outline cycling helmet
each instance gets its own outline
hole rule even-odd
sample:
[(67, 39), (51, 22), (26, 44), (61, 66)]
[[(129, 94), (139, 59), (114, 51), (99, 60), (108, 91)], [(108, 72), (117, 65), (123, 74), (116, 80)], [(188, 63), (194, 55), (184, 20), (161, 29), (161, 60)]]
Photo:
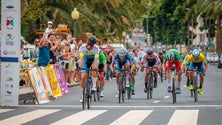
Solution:
[(174, 59), (174, 53), (170, 51), (171, 52), (168, 52), (166, 57), (167, 61), (172, 62)]
[(95, 43), (96, 45), (97, 40), (96, 36), (90, 36), (87, 41), (89, 43), (94, 45)]
[(196, 58), (200, 57), (199, 56), (199, 51), (196, 49), (194, 49), (192, 53), (192, 55)]
[(153, 49), (151, 48), (147, 48), (146, 50), (146, 54), (152, 54), (153, 53)]
[(163, 55), (163, 52), (161, 51), (160, 50), (159, 55)]
[(123, 56), (126, 55), (127, 51), (125, 48), (121, 48), (118, 52), (119, 56)]
[(134, 58), (135, 54), (133, 52), (129, 52), (129, 55), (132, 57), (130, 58)]

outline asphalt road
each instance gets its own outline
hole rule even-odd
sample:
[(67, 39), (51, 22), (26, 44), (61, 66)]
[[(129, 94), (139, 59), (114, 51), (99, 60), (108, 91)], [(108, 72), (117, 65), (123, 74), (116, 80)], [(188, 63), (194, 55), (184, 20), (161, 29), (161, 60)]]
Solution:
[(171, 93), (166, 92), (167, 84), (165, 80), (162, 84), (158, 78), (158, 87), (154, 90), (153, 99), (149, 100), (146, 99), (146, 95), (143, 91), (144, 87), (143, 77), (144, 79), (144, 73), (139, 73), (136, 78), (136, 95), (133, 96), (131, 100), (127, 100), (119, 105), (118, 100), (115, 96), (116, 89), (115, 80), (106, 83), (105, 88), (105, 96), (98, 102), (93, 102), (90, 110), (82, 111), (81, 104), (79, 101), (80, 93), (80, 88), (77, 86), (70, 88), (70, 92), (55, 100), (53, 100), (49, 103), (41, 105), (20, 105), (19, 107), (9, 108), (1, 107), (0, 112), (0, 125), (18, 125), (16, 124), (35, 125), (61, 124), (70, 125), (68, 124), (77, 125), (81, 124), (90, 125), (109, 125), (107, 124), (134, 125), (138, 124), (145, 125), (149, 124), (156, 125), (179, 125), (222, 125), (222, 100), (221, 96), (222, 94), (221, 90), (222, 86), (221, 82), (222, 80), (222, 69), (217, 69), (216, 66), (210, 66), (206, 74), (205, 82), (203, 87), (205, 92), (204, 95), (200, 96), (198, 102), (194, 102), (193, 98), (190, 97), (190, 93), (188, 89), (185, 85), (185, 78), (183, 74), (182, 90), (182, 94), (177, 95), (177, 103), (172, 105), (172, 98)]

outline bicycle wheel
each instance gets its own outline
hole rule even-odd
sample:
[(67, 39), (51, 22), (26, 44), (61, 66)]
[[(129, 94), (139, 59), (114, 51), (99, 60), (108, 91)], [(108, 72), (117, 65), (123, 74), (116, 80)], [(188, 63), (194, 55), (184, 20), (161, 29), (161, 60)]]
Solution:
[(87, 89), (87, 108), (90, 109), (92, 100), (92, 95), (91, 90), (92, 90), (91, 86), (92, 84), (92, 80), (88, 80)]
[(122, 87), (122, 100), (123, 104), (125, 100), (126, 86), (126, 78), (124, 76), (123, 80), (122, 84), (123, 82)]
[(160, 68), (160, 74), (161, 82), (163, 82), (163, 70), (164, 69)]
[(194, 77), (194, 83), (193, 81), (194, 85), (193, 93), (194, 95), (194, 101), (197, 102), (198, 100), (198, 91), (197, 93), (198, 88), (198, 86), (197, 88), (198, 82), (197, 77)]
[(119, 85), (119, 89), (118, 87), (119, 91), (118, 95), (119, 94), (118, 98), (120, 104), (121, 103), (122, 91), (122, 87), (123, 81), (121, 76), (120, 78)]
[(153, 83), (154, 81), (153, 82), (153, 77), (152, 73), (148, 75), (148, 81), (149, 81), (147, 85), (147, 99), (152, 99)]
[[(127, 91), (126, 95), (127, 93), (127, 98), (128, 100), (131, 99), (131, 93), (132, 95), (131, 91), (132, 93), (131, 86), (131, 85), (128, 86), (130, 87), (126, 87), (126, 93)], [(131, 83), (131, 79), (129, 77), (129, 84)]]
[(86, 100), (87, 96), (86, 89), (86, 82), (83, 89), (83, 93), (82, 94), (83, 96), (82, 109), (85, 110), (86, 104), (87, 103)]
[(100, 100), (100, 80), (98, 78), (97, 85), (97, 89), (96, 94), (97, 92), (97, 98), (99, 102)]
[(175, 82), (175, 78), (173, 78), (172, 81), (173, 82), (172, 85), (172, 95), (173, 99), (172, 97), (173, 100), (173, 104), (177, 103), (176, 102), (176, 93)]

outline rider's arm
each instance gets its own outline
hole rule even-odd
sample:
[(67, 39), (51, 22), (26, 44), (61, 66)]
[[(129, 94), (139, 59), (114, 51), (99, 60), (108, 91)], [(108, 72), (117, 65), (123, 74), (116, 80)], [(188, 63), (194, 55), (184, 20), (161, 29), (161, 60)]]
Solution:
[(83, 45), (79, 48), (79, 56), (80, 58), (78, 62), (79, 63), (79, 67), (82, 68), (83, 60), (84, 58)]

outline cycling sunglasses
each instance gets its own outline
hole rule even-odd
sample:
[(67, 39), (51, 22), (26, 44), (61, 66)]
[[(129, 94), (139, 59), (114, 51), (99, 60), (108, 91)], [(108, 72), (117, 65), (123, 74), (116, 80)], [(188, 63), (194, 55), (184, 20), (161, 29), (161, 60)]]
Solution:
[(87, 43), (87, 46), (93, 47), (93, 44), (89, 43)]

